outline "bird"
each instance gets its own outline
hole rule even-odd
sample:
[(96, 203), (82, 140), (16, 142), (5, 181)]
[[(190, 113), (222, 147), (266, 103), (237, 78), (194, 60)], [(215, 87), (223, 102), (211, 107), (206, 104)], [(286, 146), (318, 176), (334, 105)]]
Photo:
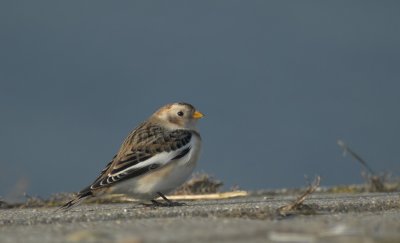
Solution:
[[(59, 208), (65, 211), (77, 205), (84, 200), (91, 197), (97, 197), (109, 193), (121, 193), (143, 201), (149, 201), (155, 206), (178, 206), (183, 204), (178, 202), (169, 200), (165, 195), (171, 192), (184, 183), (192, 173), (197, 163), (201, 148), (201, 137), (196, 127), (197, 121), (204, 116), (201, 112), (196, 109), (193, 105), (183, 102), (178, 102), (165, 105), (159, 109), (146, 120), (130, 132), (111, 161), (105, 167), (97, 178), (88, 186), (82, 190), (72, 199)], [(159, 197), (164, 198), (163, 202), (155, 201)]]

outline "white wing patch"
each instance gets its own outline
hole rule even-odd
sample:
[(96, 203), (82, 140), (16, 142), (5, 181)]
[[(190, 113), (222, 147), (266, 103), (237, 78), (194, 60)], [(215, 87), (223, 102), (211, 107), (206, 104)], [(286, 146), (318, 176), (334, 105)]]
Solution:
[[(160, 168), (161, 167), (165, 165), (175, 158), (177, 156), (183, 151), (188, 148), (191, 147), (192, 141), (186, 145), (174, 151), (166, 152), (162, 152), (156, 155), (155, 155), (148, 159), (141, 162), (116, 173), (110, 173), (106, 176), (113, 179), (110, 179), (114, 181), (118, 180), (125, 175), (129, 174), (129, 171), (135, 170), (154, 164), (158, 164)], [(187, 154), (190, 155), (190, 153)], [(108, 178), (107, 181), (108, 183)]]

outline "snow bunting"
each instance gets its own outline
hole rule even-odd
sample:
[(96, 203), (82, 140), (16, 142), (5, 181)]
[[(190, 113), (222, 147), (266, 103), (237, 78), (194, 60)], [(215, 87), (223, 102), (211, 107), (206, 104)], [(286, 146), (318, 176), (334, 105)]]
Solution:
[[(192, 105), (185, 103), (172, 103), (164, 106), (157, 111), (146, 121), (141, 124), (128, 135), (117, 153), (91, 185), (79, 192), (75, 198), (64, 205), (60, 208), (65, 210), (70, 208), (88, 197), (99, 196), (105, 193), (122, 193), (141, 200), (149, 200), (157, 205), (169, 205), (167, 206), (179, 205), (179, 203), (170, 201), (163, 195), (172, 191), (185, 182), (194, 169), (199, 156), (201, 145), (201, 138), (195, 126), (198, 119), (203, 118), (203, 114), (195, 109)], [(164, 204), (154, 200), (160, 196), (167, 202)]]

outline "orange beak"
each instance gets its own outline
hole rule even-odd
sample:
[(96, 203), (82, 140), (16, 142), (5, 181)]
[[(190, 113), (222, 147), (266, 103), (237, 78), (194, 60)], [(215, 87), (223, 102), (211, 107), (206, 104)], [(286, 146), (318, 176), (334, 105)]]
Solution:
[(193, 118), (198, 119), (202, 118), (204, 116), (201, 112), (197, 111), (195, 111), (193, 115)]

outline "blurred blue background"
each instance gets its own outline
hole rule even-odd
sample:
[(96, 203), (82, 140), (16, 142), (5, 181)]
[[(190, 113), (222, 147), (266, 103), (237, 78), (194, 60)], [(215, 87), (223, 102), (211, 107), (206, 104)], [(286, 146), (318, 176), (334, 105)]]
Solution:
[(80, 190), (94, 179), (116, 152), (126, 135), (139, 123), (164, 104), (179, 101), (190, 102), (206, 115), (199, 125), (204, 144), (198, 170), (210, 173), (224, 182), (227, 188), (237, 185), (245, 189), (263, 189), (304, 186), (306, 176), (321, 175), (323, 186), (363, 182), (360, 165), (349, 158), (344, 158), (335, 141), (342, 139), (357, 152), (377, 171), (387, 171), (399, 175), (400, 100), (400, 1), (220, 1), (1, 1), (0, 6), (0, 118), (0, 195), (5, 197), (18, 187), (32, 195), (46, 196), (55, 192)]

